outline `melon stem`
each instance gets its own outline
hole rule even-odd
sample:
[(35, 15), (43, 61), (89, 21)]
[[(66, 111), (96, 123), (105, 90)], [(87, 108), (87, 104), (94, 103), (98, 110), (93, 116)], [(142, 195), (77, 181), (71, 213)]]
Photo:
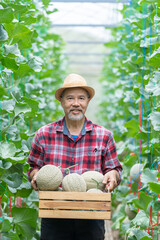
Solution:
[(92, 180), (96, 182), (97, 185), (96, 188), (99, 189), (99, 186), (100, 182), (99, 182), (93, 178), (91, 178)]
[(76, 165), (73, 165), (67, 168), (65, 168), (66, 172), (66, 174), (70, 174), (70, 168), (72, 168), (76, 166), (78, 166), (78, 164), (74, 164)]

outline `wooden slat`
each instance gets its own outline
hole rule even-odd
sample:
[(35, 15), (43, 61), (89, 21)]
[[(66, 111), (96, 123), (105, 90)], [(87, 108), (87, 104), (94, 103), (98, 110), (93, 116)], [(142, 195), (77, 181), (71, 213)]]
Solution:
[(110, 202), (102, 201), (104, 202), (93, 202), (91, 203), (87, 201), (58, 201), (44, 200), (40, 200), (39, 203), (39, 207), (40, 209), (45, 208), (45, 209), (47, 208), (51, 209), (55, 208), (60, 209), (85, 209), (102, 210), (109, 210), (111, 209)]
[(111, 218), (111, 212), (107, 212), (91, 211), (80, 211), (58, 210), (41, 210), (40, 208), (39, 213), (39, 217), (42, 218), (60, 218), (77, 219), (102, 219), (106, 220)]
[(39, 199), (54, 199), (71, 200), (80, 200), (97, 201), (111, 201), (111, 193), (96, 193), (78, 192), (67, 192), (49, 191), (39, 191)]

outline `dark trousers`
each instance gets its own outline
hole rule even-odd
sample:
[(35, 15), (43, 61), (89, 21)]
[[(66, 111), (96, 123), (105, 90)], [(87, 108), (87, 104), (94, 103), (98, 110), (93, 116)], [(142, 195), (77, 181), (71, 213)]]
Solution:
[(72, 219), (51, 219), (44, 218), (41, 222), (41, 240), (104, 240), (105, 230), (104, 225), (104, 221), (102, 220), (92, 220)]

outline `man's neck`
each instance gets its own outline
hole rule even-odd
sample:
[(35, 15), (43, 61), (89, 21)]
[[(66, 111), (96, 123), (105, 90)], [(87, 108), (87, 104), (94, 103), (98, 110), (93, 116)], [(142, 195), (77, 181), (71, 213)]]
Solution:
[(85, 116), (83, 119), (79, 120), (71, 120), (67, 118), (65, 118), (66, 124), (68, 129), (70, 133), (70, 134), (75, 135), (79, 135), (79, 134), (81, 131), (83, 127), (85, 120)]

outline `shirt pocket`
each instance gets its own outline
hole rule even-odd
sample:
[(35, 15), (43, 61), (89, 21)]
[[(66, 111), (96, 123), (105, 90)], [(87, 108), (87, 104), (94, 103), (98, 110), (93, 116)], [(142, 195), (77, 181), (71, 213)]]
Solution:
[(90, 147), (86, 149), (85, 148), (84, 155), (84, 160), (87, 161), (87, 160), (90, 161), (97, 163), (99, 161), (101, 161), (102, 155), (102, 149), (98, 147)]

